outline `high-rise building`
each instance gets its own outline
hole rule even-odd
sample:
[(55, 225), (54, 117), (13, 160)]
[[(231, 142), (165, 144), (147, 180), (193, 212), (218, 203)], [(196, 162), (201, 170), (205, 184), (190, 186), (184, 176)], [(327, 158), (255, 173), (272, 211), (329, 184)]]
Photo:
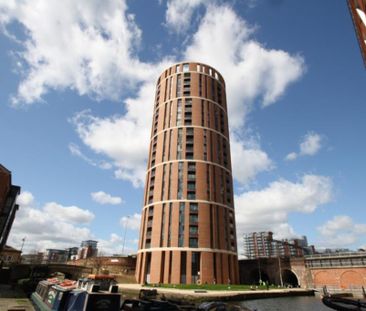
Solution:
[(98, 242), (93, 240), (84, 240), (86, 241), (82, 241), (81, 246), (78, 251), (78, 259), (84, 259), (97, 256), (98, 252), (97, 246)]
[(11, 175), (10, 171), (0, 164), (0, 251), (5, 247), (13, 222), (15, 218), (15, 214), (19, 207), (16, 203), (16, 199), (20, 192), (20, 187), (18, 186), (12, 185)]
[(68, 258), (68, 251), (64, 249), (46, 249), (46, 251), (43, 255), (43, 263), (64, 263), (66, 262)]
[(366, 65), (366, 0), (348, 0), (348, 4), (351, 15), (354, 25), (358, 42), (360, 47), (361, 54), (363, 58), (365, 67)]
[(139, 283), (169, 283), (173, 284), (186, 283), (238, 283), (237, 251), (229, 136), (225, 83), (223, 78), (217, 70), (205, 64), (191, 62), (177, 64), (164, 71), (157, 81), (149, 155), (142, 215), (136, 273), (136, 278)]
[(243, 235), (244, 245), (244, 252), (243, 254), (246, 259), (267, 258), (276, 257), (301, 257), (305, 255), (314, 253), (315, 251), (313, 246), (308, 246), (307, 239), (305, 235), (300, 239), (281, 240), (277, 240), (273, 239), (273, 233), (269, 231), (267, 232), (256, 232), (246, 233)]

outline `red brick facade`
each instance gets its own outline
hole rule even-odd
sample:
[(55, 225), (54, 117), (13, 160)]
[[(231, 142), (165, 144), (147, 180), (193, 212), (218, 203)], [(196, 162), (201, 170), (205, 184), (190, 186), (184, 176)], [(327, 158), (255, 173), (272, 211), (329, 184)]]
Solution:
[(364, 61), (364, 65), (366, 66), (366, 0), (348, 0), (348, 3), (350, 11), (354, 25), (356, 33), (362, 56)]
[(159, 78), (157, 84), (148, 167), (146, 177), (144, 203), (142, 215), (136, 273), (136, 278), (139, 283), (207, 283), (238, 283), (237, 250), (230, 153), (225, 84), (221, 75), (212, 67), (198, 63), (181, 63), (168, 68)]
[(320, 288), (324, 286), (331, 287), (339, 289), (360, 288), (362, 286), (366, 286), (366, 267), (363, 268), (359, 267), (352, 268), (333, 268), (317, 270), (315, 269), (311, 271), (313, 280), (313, 284), (315, 288)]

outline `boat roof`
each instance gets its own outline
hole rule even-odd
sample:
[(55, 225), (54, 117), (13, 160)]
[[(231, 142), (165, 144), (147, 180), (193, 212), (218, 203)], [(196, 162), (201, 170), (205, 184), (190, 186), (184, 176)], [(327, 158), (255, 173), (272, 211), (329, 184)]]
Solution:
[(113, 276), (104, 274), (91, 274), (87, 277), (88, 279), (99, 280), (106, 279), (113, 280), (114, 278)]

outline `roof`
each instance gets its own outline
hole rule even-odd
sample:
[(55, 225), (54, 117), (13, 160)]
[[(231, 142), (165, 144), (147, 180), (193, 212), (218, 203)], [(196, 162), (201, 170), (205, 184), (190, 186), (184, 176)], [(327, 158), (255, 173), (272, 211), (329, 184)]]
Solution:
[(7, 251), (16, 252), (20, 252), (21, 254), (21, 251), (14, 248), (10, 246), (6, 245), (5, 245), (2, 251)]

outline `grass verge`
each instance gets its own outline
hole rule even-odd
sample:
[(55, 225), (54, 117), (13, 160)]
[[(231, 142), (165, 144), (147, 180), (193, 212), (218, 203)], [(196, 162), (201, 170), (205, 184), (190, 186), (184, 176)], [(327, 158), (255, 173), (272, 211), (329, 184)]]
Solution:
[[(237, 291), (260, 290), (267, 290), (267, 286), (262, 286), (242, 285), (238, 285), (216, 284), (204, 284), (200, 285), (192, 284), (175, 284), (177, 285), (169, 284), (149, 284), (144, 287), (166, 288), (178, 289), (187, 290), (216, 290), (218, 291), (223, 290), (228, 291), (226, 290)], [(279, 289), (279, 287), (275, 286), (270, 286), (269, 285), (268, 290), (275, 289)]]

